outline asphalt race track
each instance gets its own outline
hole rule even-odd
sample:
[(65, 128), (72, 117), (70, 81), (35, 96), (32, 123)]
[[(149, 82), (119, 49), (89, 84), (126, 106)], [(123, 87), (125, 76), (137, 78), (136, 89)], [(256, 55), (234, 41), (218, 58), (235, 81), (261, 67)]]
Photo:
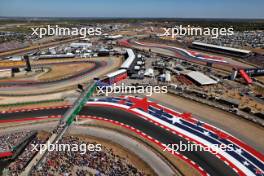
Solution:
[[(175, 144), (180, 142), (187, 143), (185, 139), (178, 136), (158, 126), (154, 125), (154, 124), (131, 113), (118, 109), (107, 107), (89, 106), (85, 106), (79, 115), (89, 115), (101, 117), (121, 122), (130, 126), (132, 126), (141, 131), (163, 143), (168, 144), (175, 143)], [(227, 166), (224, 162), (212, 154), (208, 152), (179, 152), (184, 155), (193, 161), (199, 164), (208, 174), (213, 175), (217, 175), (221, 176), (226, 175), (230, 176), (231, 175), (238, 175), (232, 168)], [(56, 115), (62, 115), (66, 110), (66, 108), (62, 108), (56, 109), (51, 109), (35, 110), (32, 112), (18, 112), (1, 114), (0, 120), (12, 120), (26, 118), (36, 118), (45, 116)]]
[[(49, 84), (60, 83), (66, 81), (70, 81), (86, 75), (93, 72), (97, 69), (106, 65), (106, 63), (105, 62), (93, 61), (74, 61), (72, 62), (68, 62), (65, 64), (76, 63), (89, 63), (94, 64), (94, 66), (87, 70), (85, 70), (77, 74), (72, 75), (64, 78), (59, 79), (59, 80), (45, 81), (31, 82), (33, 81), (24, 82), (26, 81), (21, 82), (17, 81), (1, 82), (0, 81), (0, 86), (32, 86), (36, 85)], [(44, 64), (36, 66), (33, 66), (33, 68), (40, 68), (44, 66), (57, 65), (61, 65), (66, 63), (55, 63), (53, 64)]]

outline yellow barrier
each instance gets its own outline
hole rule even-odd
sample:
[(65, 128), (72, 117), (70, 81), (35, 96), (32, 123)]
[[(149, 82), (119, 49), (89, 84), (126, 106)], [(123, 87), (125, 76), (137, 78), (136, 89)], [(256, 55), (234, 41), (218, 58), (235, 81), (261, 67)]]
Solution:
[(0, 61), (0, 67), (10, 67), (15, 66), (13, 67), (18, 66), (25, 66), (26, 65), (24, 61)]

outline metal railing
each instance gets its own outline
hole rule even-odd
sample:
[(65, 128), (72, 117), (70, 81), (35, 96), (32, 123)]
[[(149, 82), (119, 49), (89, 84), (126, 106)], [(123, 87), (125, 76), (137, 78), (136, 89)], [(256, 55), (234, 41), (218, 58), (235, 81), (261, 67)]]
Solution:
[[(48, 141), (50, 141), (50, 143), (54, 143), (58, 142), (70, 126), (85, 104), (92, 95), (96, 89), (96, 85), (97, 86), (95, 82), (90, 82), (87, 87), (86, 87), (82, 93), (74, 103), (72, 107), (66, 111), (56, 128), (53, 130), (53, 134), (49, 137)], [(48, 151), (47, 150), (42, 153), (38, 152), (20, 175), (26, 175), (24, 176), (30, 175), (31, 171), (32, 173), (33, 168), (37, 168), (39, 165), (43, 160), (48, 153)]]

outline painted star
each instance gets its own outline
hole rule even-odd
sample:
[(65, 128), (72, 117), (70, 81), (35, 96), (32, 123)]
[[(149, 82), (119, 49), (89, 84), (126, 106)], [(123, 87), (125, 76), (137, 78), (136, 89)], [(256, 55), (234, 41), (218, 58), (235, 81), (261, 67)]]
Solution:
[(172, 125), (173, 124), (177, 123), (182, 124), (181, 120), (179, 118), (175, 117), (171, 118), (166, 118), (171, 121), (172, 121)]
[(243, 165), (248, 166), (249, 166), (249, 164), (246, 160), (245, 162), (244, 160)]
[(146, 112), (148, 112), (148, 109), (150, 105), (155, 105), (157, 104), (153, 102), (149, 102), (147, 99), (147, 97), (144, 97), (143, 99), (131, 97), (129, 97), (129, 100), (134, 104), (129, 108), (131, 109), (135, 108), (139, 108)]
[(162, 110), (164, 109), (161, 109), (156, 111), (156, 116), (160, 118), (162, 115), (164, 111)]
[(242, 154), (242, 150), (240, 148), (236, 148), (238, 149), (235, 149), (235, 152), (240, 155)]
[(196, 124), (198, 126), (203, 126), (205, 124), (203, 122), (199, 121), (197, 121)]
[(209, 132), (207, 131), (203, 131), (203, 133), (204, 135), (209, 136)]

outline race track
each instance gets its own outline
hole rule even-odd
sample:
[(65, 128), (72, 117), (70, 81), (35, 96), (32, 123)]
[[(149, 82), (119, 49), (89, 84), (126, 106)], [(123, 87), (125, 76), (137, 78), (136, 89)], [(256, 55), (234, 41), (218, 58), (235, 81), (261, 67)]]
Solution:
[[(103, 117), (113, 120), (121, 122), (130, 126), (132, 126), (158, 140), (166, 144), (173, 143), (179, 143), (179, 141), (186, 142), (186, 140), (178, 136), (171, 133), (166, 130), (155, 125), (133, 114), (118, 109), (114, 109), (109, 107), (102, 107), (90, 106), (92, 107), (85, 106), (79, 115), (89, 115)], [(219, 176), (228, 175), (237, 175), (231, 168), (226, 165), (219, 159), (208, 152), (183, 152), (182, 154), (189, 158), (200, 165), (205, 171), (211, 175)], [(52, 109), (38, 110), (33, 112), (35, 113), (29, 112), (21, 112), (13, 113), (1, 114), (0, 120), (11, 120), (27, 118), (36, 118), (45, 116), (58, 115), (62, 115), (68, 109), (64, 108), (59, 109)]]
[[(179, 144), (180, 140), (183, 143), (187, 143), (190, 139), (178, 134), (176, 134), (160, 125), (148, 119), (144, 118), (136, 113), (132, 113), (132, 111), (128, 111), (117, 108), (113, 108), (113, 106), (106, 106), (98, 104), (92, 102), (85, 106), (80, 113), (80, 117), (85, 116), (93, 116), (100, 117), (119, 122), (137, 129), (145, 134), (151, 138), (163, 144)], [(237, 167), (218, 156), (206, 151), (179, 151), (180, 154), (188, 158), (193, 162), (198, 164), (204, 173), (207, 173), (211, 175), (246, 175)], [(21, 110), (10, 112), (1, 112), (0, 122), (8, 121), (12, 121), (18, 119), (35, 119), (41, 117), (61, 115), (65, 112), (68, 107), (55, 107), (48, 109), (35, 109), (27, 111), (28, 110)], [(249, 161), (254, 163), (252, 166), (256, 165), (260, 165), (260, 168), (263, 164), (263, 161), (257, 161), (251, 157), (248, 157)], [(249, 169), (253, 169), (249, 172), (254, 172), (254, 168), (250, 165)], [(237, 155), (236, 152), (232, 154)], [(184, 119), (181, 119), (182, 123)], [(199, 126), (194, 128), (200, 128)], [(224, 139), (219, 140), (223, 141)]]
[(84, 76), (89, 74), (89, 73), (93, 72), (100, 67), (104, 67), (106, 64), (105, 62), (91, 61), (75, 61), (73, 62), (61, 63), (43, 64), (37, 66), (33, 66), (33, 68), (40, 68), (44, 66), (58, 65), (62, 65), (74, 63), (86, 63), (95, 64), (90, 69), (82, 71), (82, 72), (76, 74), (63, 78), (57, 80), (47, 81), (37, 81), (33, 82), (32, 80), (28, 81), (22, 81), (24, 82), (18, 81), (12, 81), (4, 82), (0, 82), (0, 87), (10, 87), (14, 86), (17, 87), (34, 86), (48, 84), (51, 86), (53, 85), (51, 84), (62, 83), (68, 81), (72, 81), (76, 79), (79, 79)]
[(173, 53), (173, 57), (179, 58), (179, 59), (188, 61), (193, 62), (202, 63), (206, 64), (207, 63), (211, 63), (214, 65), (218, 65), (222, 67), (233, 68), (245, 68), (252, 67), (252, 66), (235, 60), (231, 58), (206, 54), (200, 52), (194, 51), (172, 46), (159, 44), (155, 43), (140, 42), (138, 41), (128, 40), (126, 41), (121, 41), (121, 45), (128, 47), (140, 48), (153, 49), (161, 49), (169, 52), (166, 52), (166, 54)]

